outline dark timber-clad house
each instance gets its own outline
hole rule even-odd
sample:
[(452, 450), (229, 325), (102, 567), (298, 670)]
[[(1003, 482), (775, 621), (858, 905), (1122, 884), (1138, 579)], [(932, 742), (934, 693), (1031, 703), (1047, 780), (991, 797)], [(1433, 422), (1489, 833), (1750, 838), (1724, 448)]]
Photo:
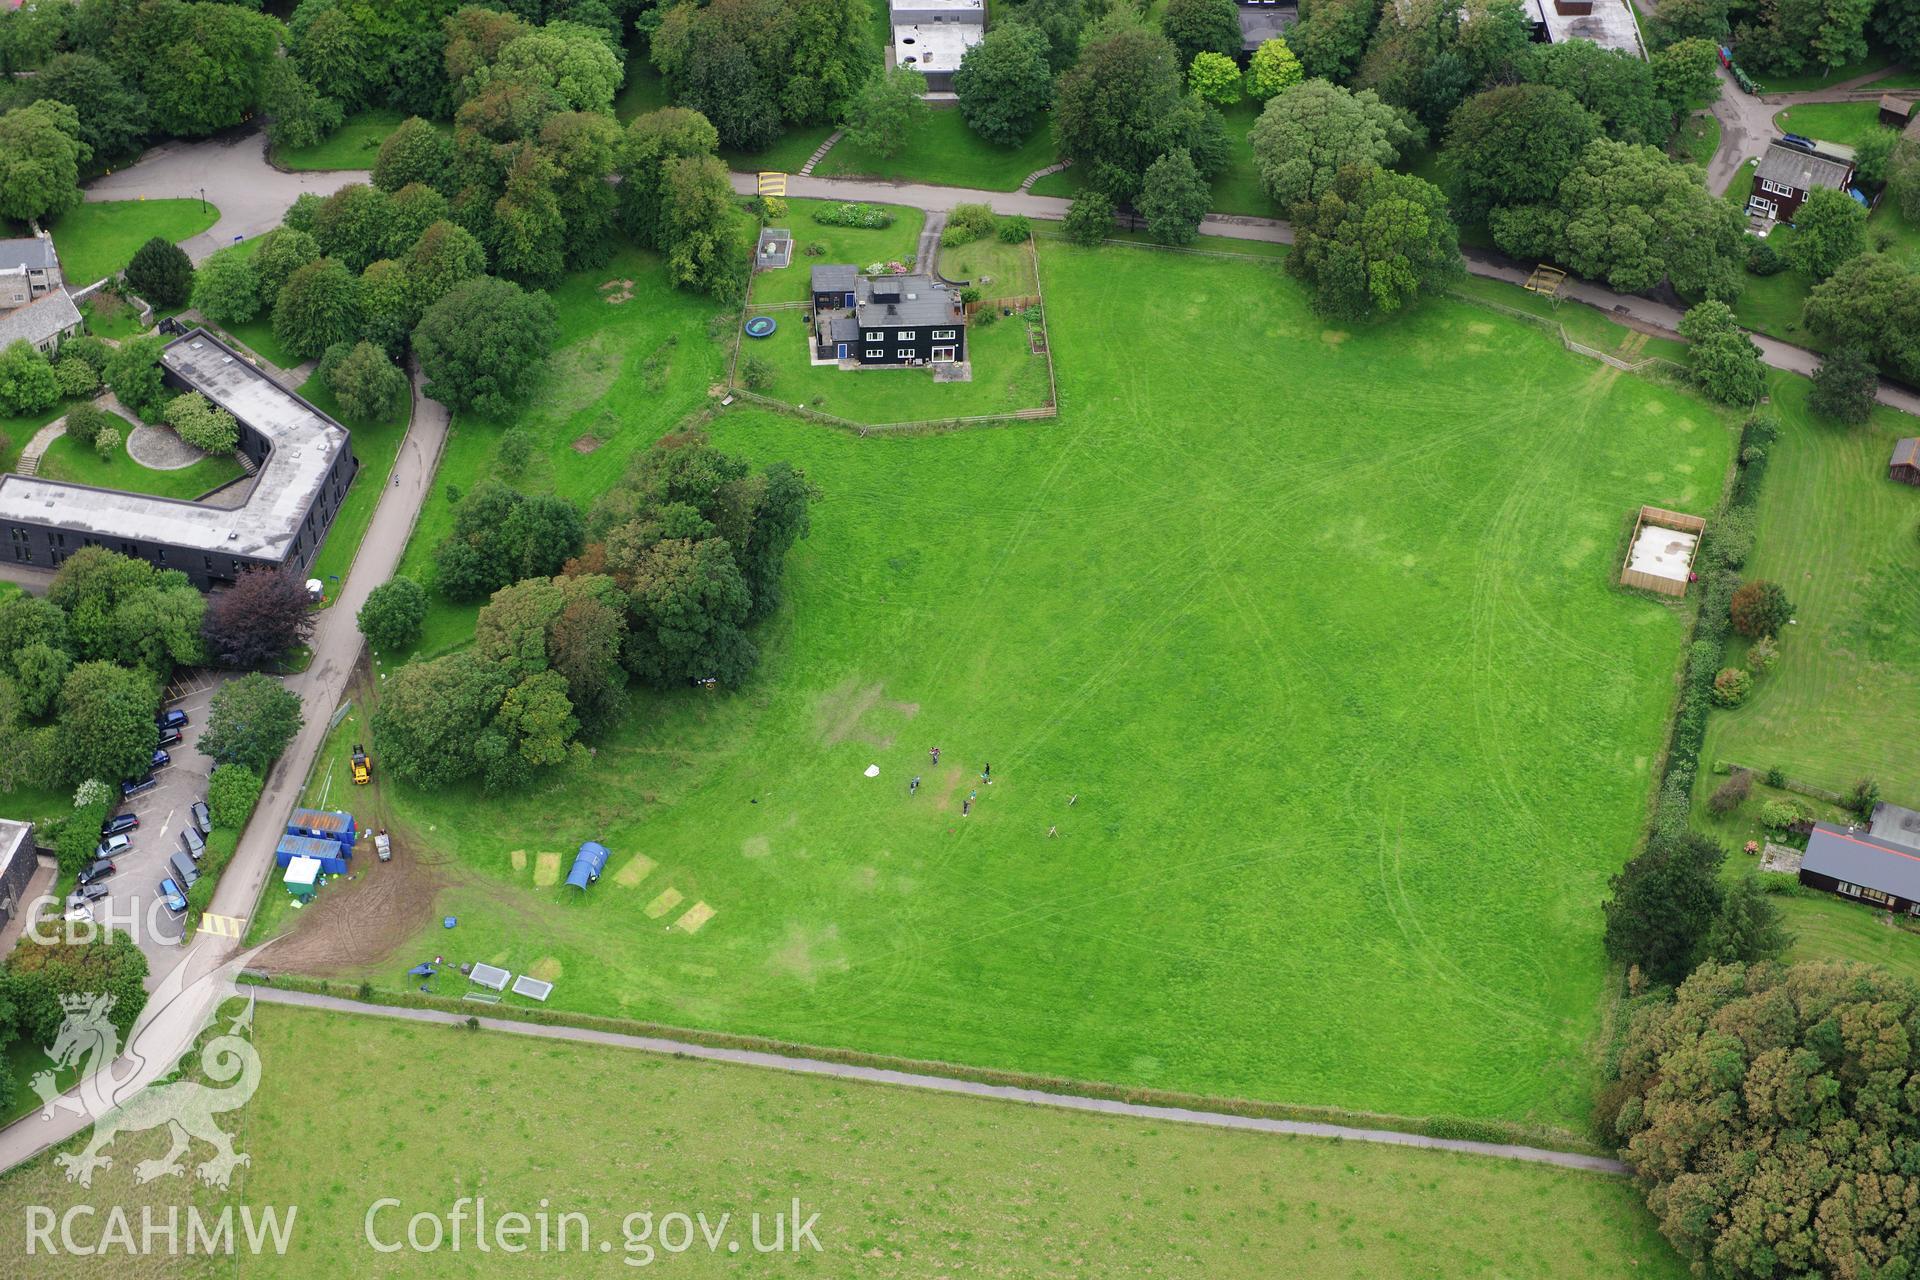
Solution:
[(1822, 188), (1846, 190), (1855, 175), (1850, 152), (1843, 156), (1830, 144), (1820, 144), (1828, 149), (1821, 151), (1780, 141), (1770, 143), (1753, 174), (1747, 208), (1749, 216), (1772, 221), (1791, 222), (1798, 209), (1814, 190)]
[(1876, 807), (1870, 829), (1862, 830), (1818, 822), (1812, 830), (1798, 874), (1803, 884), (1897, 912), (1920, 915), (1920, 842), (1920, 813), (1883, 803)]
[(811, 267), (814, 359), (818, 362), (839, 361), (845, 366), (907, 366), (958, 363), (966, 360), (966, 310), (956, 293), (930, 275), (901, 275), (863, 276), (851, 265), (822, 265)]
[(244, 500), (232, 508), (10, 474), (0, 478), (0, 554), (15, 563), (54, 568), (77, 549), (97, 545), (185, 573), (198, 588), (234, 579), (248, 567), (288, 567), (303, 572), (316, 555), (358, 466), (346, 429), (205, 332), (196, 328), (167, 345), (161, 357), (166, 382), (183, 391), (198, 391), (237, 420), (240, 450), (258, 471)]

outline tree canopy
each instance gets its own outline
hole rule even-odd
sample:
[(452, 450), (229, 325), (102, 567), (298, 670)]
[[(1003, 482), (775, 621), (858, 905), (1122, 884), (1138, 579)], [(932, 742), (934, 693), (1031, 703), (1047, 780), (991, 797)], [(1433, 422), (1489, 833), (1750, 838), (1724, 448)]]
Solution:
[(1387, 168), (1398, 159), (1401, 152), (1416, 136), (1403, 114), (1366, 89), (1356, 93), (1318, 78), (1302, 82), (1270, 100), (1249, 134), (1256, 168), (1269, 195), (1283, 207), (1317, 197), (1331, 186), (1337, 171), (1348, 164)]
[(1565, 91), (1541, 84), (1515, 84), (1494, 88), (1469, 98), (1455, 112), (1449, 124), (1443, 158), (1457, 209), (1465, 217), (1482, 217), (1496, 206), (1537, 203), (1551, 199), (1586, 147), (1601, 132), (1598, 120)]
[(198, 750), (220, 764), (242, 764), (258, 775), (265, 775), (304, 723), (299, 697), (274, 678), (255, 671), (223, 684), (211, 698), (206, 727), (199, 738)]
[(1047, 37), (1039, 28), (1018, 22), (995, 27), (965, 53), (952, 81), (963, 117), (974, 132), (999, 146), (1014, 146), (1024, 141), (1038, 126), (1050, 102), (1053, 85)]
[(528, 394), (558, 336), (558, 312), (551, 298), (496, 278), (483, 276), (460, 283), (426, 309), (414, 336), (414, 350), (428, 380), (424, 394), (454, 409), (472, 409), (486, 416), (502, 416)]
[(0, 217), (22, 222), (39, 219), (54, 219), (81, 203), (83, 197), (78, 185), (80, 169), (92, 157), (92, 148), (81, 140), (79, 116), (73, 107), (50, 98), (0, 114)]
[(1287, 261), (1287, 271), (1309, 284), (1316, 309), (1333, 318), (1357, 320), (1393, 313), (1457, 278), (1461, 271), (1457, 228), (1448, 213), (1444, 194), (1421, 178), (1364, 165), (1346, 165), (1317, 198), (1300, 201), (1291, 209), (1296, 233), (1295, 249)]

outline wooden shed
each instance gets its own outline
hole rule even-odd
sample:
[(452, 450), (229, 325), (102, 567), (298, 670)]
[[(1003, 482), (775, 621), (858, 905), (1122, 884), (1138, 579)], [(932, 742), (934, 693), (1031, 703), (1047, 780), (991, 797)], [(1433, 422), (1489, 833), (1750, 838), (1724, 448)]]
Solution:
[(1902, 131), (1915, 116), (1916, 103), (1898, 97), (1892, 94), (1882, 94), (1878, 104), (1878, 121), (1881, 125)]
[(1693, 560), (1706, 524), (1702, 517), (1644, 505), (1637, 516), (1620, 579), (1621, 585), (1676, 597), (1684, 595), (1691, 577)]
[(1900, 439), (1894, 447), (1889, 464), (1889, 478), (1909, 485), (1920, 486), (1920, 436)]

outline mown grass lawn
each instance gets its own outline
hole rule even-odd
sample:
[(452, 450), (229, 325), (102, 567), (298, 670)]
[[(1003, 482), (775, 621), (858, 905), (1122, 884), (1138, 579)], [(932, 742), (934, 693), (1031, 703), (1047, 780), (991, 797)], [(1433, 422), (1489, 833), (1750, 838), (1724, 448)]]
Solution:
[(157, 235), (177, 243), (205, 231), (218, 220), (218, 208), (197, 199), (156, 199), (84, 203), (61, 217), (50, 227), (67, 282), (76, 289), (125, 269), (138, 247)]
[[(282, 168), (299, 171), (371, 170), (377, 158), (380, 146), (407, 117), (405, 113), (389, 109), (371, 109), (351, 115), (339, 130), (311, 147), (274, 149), (273, 160)], [(443, 121), (435, 126), (450, 132), (451, 126)]]
[(270, 308), (252, 320), (225, 330), (203, 319), (203, 324), (219, 333), (223, 333), (265, 361), (283, 370), (292, 370), (304, 362), (283, 347), (275, 335)]
[(768, 147), (759, 151), (746, 151), (735, 148), (722, 147), (718, 153), (721, 160), (732, 170), (748, 172), (773, 171), (796, 173), (833, 131), (831, 123), (807, 126), (794, 126), (786, 130)]
[(814, 215), (840, 202), (790, 199), (785, 224), (794, 236), (794, 253), (789, 267), (756, 272), (752, 280), (751, 299), (758, 304), (811, 301), (810, 268), (817, 265), (850, 263), (862, 271), (872, 264), (899, 261), (912, 266), (925, 216), (924, 211), (909, 206), (880, 206), (895, 215), (895, 221), (883, 228), (850, 227), (819, 222)]
[[(1908, 805), (1920, 798), (1920, 624), (1920, 491), (1888, 480), (1885, 467), (1895, 439), (1920, 432), (1916, 419), (1882, 408), (1864, 428), (1847, 428), (1814, 419), (1804, 406), (1808, 383), (1776, 374), (1771, 389), (1782, 422), (1760, 498), (1755, 547), (1745, 572), (1780, 583), (1796, 606), (1795, 621), (1780, 638), (1780, 657), (1744, 706), (1712, 714), (1703, 758), (1779, 767), (1790, 777), (1841, 792), (1861, 776), (1877, 777), (1888, 799)], [(1727, 663), (1741, 666), (1745, 648), (1736, 641)]]
[(317, 373), (299, 388), (299, 394), (350, 429), (352, 448), (361, 465), (308, 574), (324, 581), (330, 599), (340, 591), (380, 496), (387, 484), (410, 420), (412, 403), (410, 394), (395, 412), (376, 422), (348, 417)]
[[(45, 478), (185, 500), (193, 499), (243, 475), (242, 468), (232, 456), (206, 456), (190, 466), (177, 470), (156, 470), (140, 464), (126, 450), (125, 443), (105, 460), (92, 448), (83, 446), (70, 436), (63, 435), (52, 442), (42, 458), (38, 474)], [(120, 424), (124, 435), (130, 435), (133, 429), (129, 424)]]
[(990, 236), (963, 245), (941, 248), (938, 262), (940, 273), (952, 280), (964, 280), (981, 289), (984, 298), (1033, 296), (1037, 291), (1034, 256), (1027, 241), (1010, 244)]
[(628, 58), (626, 66), (626, 79), (615, 98), (614, 111), (616, 118), (624, 124), (637, 116), (670, 105), (664, 80), (645, 57)]
[[(1467, 1156), (1142, 1122), (442, 1027), (261, 1005), (253, 1013), (262, 1078), (235, 1143), (252, 1157), (224, 1194), (176, 1177), (136, 1184), (134, 1165), (165, 1150), (165, 1129), (120, 1135), (89, 1203), (122, 1205), (136, 1224), (146, 1203), (165, 1221), (168, 1206), (299, 1205), (286, 1256), (220, 1258), (221, 1275), (328, 1278), (357, 1272), (378, 1255), (383, 1275), (441, 1277), (512, 1272), (523, 1262), (553, 1276), (606, 1276), (646, 1261), (694, 1277), (741, 1274), (739, 1257), (752, 1257), (751, 1215), (760, 1212), (763, 1243), (775, 1238), (771, 1217), (800, 1199), (821, 1248), (765, 1260), (765, 1269), (856, 1278), (940, 1274), (1259, 1277), (1311, 1276), (1318, 1280), (1413, 1276), (1678, 1280), (1686, 1274), (1626, 1180)], [(484, 1193), (489, 1218), (509, 1212), (585, 1215), (588, 1248), (528, 1254), (477, 1253), (469, 1225), (462, 1249), (373, 1255), (365, 1237), (368, 1211), (383, 1196), (402, 1202), (375, 1213), (375, 1234), (383, 1243), (417, 1211), (447, 1215), (456, 1196)], [(643, 1212), (732, 1217), (713, 1254), (698, 1238), (691, 1252), (628, 1246), (622, 1219)], [(28, 1204), (64, 1209), (87, 1198), (46, 1155), (0, 1181), (0, 1211), (23, 1220)], [(25, 1262), (25, 1232), (9, 1232), (0, 1247), (19, 1274), (78, 1277), (99, 1264), (63, 1252)], [(590, 1083), (618, 1082), (619, 1106)], [(322, 1062), (355, 1064), (356, 1071), (312, 1071)]]
[(986, 141), (968, 127), (959, 109), (932, 109), (901, 153), (888, 159), (842, 138), (813, 171), (819, 176), (855, 176), (1002, 191), (1015, 191), (1027, 175), (1056, 161), (1051, 132), (1045, 120), (1025, 142), (1009, 148)]
[[(1245, 100), (1224, 110), (1231, 157), (1228, 168), (1214, 180), (1209, 208), (1212, 212), (1248, 215), (1272, 218), (1284, 216), (1265, 191), (1254, 163), (1249, 134), (1266, 104)], [(1038, 180), (1031, 189), (1033, 194), (1071, 199), (1077, 196), (1083, 184), (1083, 171), (1071, 167)]]
[(1709, 164), (1718, 147), (1722, 132), (1721, 124), (1713, 115), (1705, 112), (1687, 117), (1668, 146), (1669, 154), (1704, 168)]
[(968, 358), (972, 373), (971, 381), (936, 383), (929, 369), (842, 370), (836, 365), (812, 365), (809, 358), (809, 337), (800, 311), (771, 312), (781, 326), (766, 340), (743, 338), (741, 358), (762, 358), (776, 370), (774, 382), (760, 390), (761, 395), (865, 424), (893, 424), (999, 413), (1044, 406), (1049, 393), (1045, 356), (1031, 352), (1026, 322), (1017, 316), (980, 324), (978, 315), (968, 329)]
[[(381, 984), (447, 944), (438, 916), (458, 914), (461, 957), (561, 973), (553, 1005), (893, 1053), (1220, 1094), (1578, 1125), (1588, 1103), (1582, 1064), (1604, 985), (1598, 902), (1640, 830), (1684, 631), (1680, 612), (1613, 587), (1627, 522), (1640, 503), (1711, 511), (1730, 456), (1729, 418), (1690, 395), (1568, 354), (1552, 336), (1464, 302), (1437, 301), (1395, 324), (1352, 330), (1320, 323), (1282, 272), (1255, 262), (1044, 242), (1040, 256), (1063, 412), (1055, 421), (937, 435), (858, 437), (767, 412), (730, 411), (713, 428), (722, 448), (802, 465), (825, 496), (788, 572), (786, 605), (760, 636), (761, 670), (740, 690), (646, 694), (591, 760), (501, 796), (392, 788), (396, 824), (450, 875), (413, 945), (362, 972)], [(583, 370), (527, 415), (563, 455), (568, 437), (632, 402)], [(584, 898), (533, 885), (534, 852), (567, 854), (588, 837), (616, 851), (610, 874)], [(472, 484), (488, 453), (457, 438), (439, 487)], [(423, 565), (450, 512), (437, 493), (406, 560)], [(673, 926), (696, 901), (716, 912), (696, 934)], [(606, 483), (583, 467), (563, 491)], [(657, 412), (629, 440), (658, 435)]]
[[(629, 459), (706, 401), (708, 389), (724, 380), (726, 347), (736, 332), (737, 315), (708, 298), (668, 287), (658, 254), (627, 249), (606, 266), (568, 279), (551, 292), (560, 312), (562, 338), (544, 383), (524, 408), (505, 421), (490, 421), (465, 413), (455, 415), (439, 467), (399, 572), (429, 585), (433, 582), (432, 551), (451, 529), (455, 496), (492, 477), (525, 491), (558, 493), (586, 505), (621, 475)], [(469, 641), (477, 606), (450, 604), (436, 596), (420, 651), (429, 653)], [(534, 460), (524, 473), (513, 474), (498, 463), (498, 440), (510, 426), (529, 430), (537, 440)], [(632, 280), (633, 296), (619, 302), (620, 284)]]
[[(1772, 75), (1757, 79), (1759, 92), (1766, 93), (1810, 92), (1829, 88), (1841, 82), (1885, 69), (1893, 64), (1892, 54), (1882, 49), (1874, 48), (1861, 58), (1830, 70), (1812, 69), (1793, 75)], [(1877, 84), (1863, 87), (1882, 87)]]
[(1800, 104), (1778, 113), (1775, 118), (1776, 125), (1782, 132), (1850, 146), (1858, 144), (1879, 128), (1877, 101), (1866, 101)]

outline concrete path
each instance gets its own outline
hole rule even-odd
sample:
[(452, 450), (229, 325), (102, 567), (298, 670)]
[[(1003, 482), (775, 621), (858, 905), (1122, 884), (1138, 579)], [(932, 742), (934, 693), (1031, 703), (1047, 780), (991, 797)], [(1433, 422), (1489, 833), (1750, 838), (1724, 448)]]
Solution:
[(287, 173), (266, 163), (263, 134), (249, 132), (193, 143), (171, 142), (150, 150), (130, 166), (104, 175), (87, 185), (84, 197), (89, 201), (177, 198), (204, 198), (220, 210), (214, 227), (181, 243), (195, 263), (236, 240), (255, 237), (279, 225), (287, 208), (303, 193), (329, 194), (348, 184), (369, 182), (372, 176), (366, 171)]
[(40, 428), (22, 450), (14, 469), (19, 475), (32, 476), (37, 474), (38, 466), (44, 454), (54, 441), (65, 434), (66, 426), (65, 414)]
[[(913, 205), (931, 211), (945, 211), (962, 202), (986, 203), (999, 214), (1020, 214), (1039, 219), (1062, 220), (1070, 201), (1018, 192), (993, 192), (923, 184), (891, 183), (876, 180), (797, 177), (788, 182), (791, 196)], [(1657, 335), (1676, 338), (1681, 312), (1672, 306), (1635, 295), (1620, 295), (1600, 285), (1568, 277), (1563, 295), (1602, 311), (1616, 320)], [(1200, 225), (1201, 234), (1268, 243), (1292, 243), (1292, 227), (1280, 220), (1239, 215), (1209, 214)], [(1756, 333), (1750, 334), (1768, 365), (1779, 369), (1809, 375), (1818, 367), (1821, 358), (1814, 352)], [(1495, 255), (1463, 248), (1467, 269), (1473, 275), (1523, 284), (1527, 272)], [(1920, 394), (1882, 382), (1878, 402), (1920, 416)], [(752, 174), (732, 174), (734, 189), (752, 193)]]
[[(372, 589), (392, 576), (415, 524), (447, 436), (448, 414), (445, 407), (422, 396), (423, 378), (414, 373), (415, 409), (389, 483), (381, 495), (350, 571), (333, 606), (321, 612), (312, 642), (314, 659), (306, 672), (287, 678), (284, 684), (301, 697), (305, 724), (269, 774), (260, 801), (217, 888), (209, 912), (249, 920), (273, 866), (274, 849), (326, 735), (329, 716), (345, 694), (363, 645), (355, 617)], [(210, 1009), (185, 999), (144, 1013), (135, 1033), (148, 1060), (171, 1064), (190, 1045)], [(0, 1170), (8, 1169), (85, 1128), (91, 1121), (63, 1110), (55, 1120), (43, 1120), (37, 1110), (0, 1131)], [(186, 946), (166, 953), (187, 981), (214, 970), (240, 950), (236, 940), (200, 933)], [(173, 973), (157, 963), (147, 985), (159, 988)]]
[(843, 137), (843, 129), (834, 129), (799, 169), (799, 175), (811, 175), (816, 166)]
[(1030, 192), (1035, 183), (1046, 177), (1063, 171), (1070, 167), (1071, 162), (1063, 160), (1035, 171), (1027, 175), (1020, 184), (1018, 190), (1022, 192)]
[[(1528, 1162), (1622, 1176), (1629, 1170), (1616, 1159), (1518, 1145), (1447, 1139), (1395, 1131), (1139, 1104), (755, 1051), (711, 1046), (597, 1030), (488, 1017), (475, 1013), (483, 1029), (542, 1039), (566, 1041), (997, 1101), (1043, 1106), (1144, 1120), (1167, 1121), (1236, 1130), (1390, 1145)], [(256, 986), (244, 989), (261, 1002), (443, 1025), (462, 1025), (468, 1015), (434, 1009), (384, 1006), (290, 990)]]
[(928, 210), (916, 248), (916, 257), (913, 269), (918, 274), (931, 274), (937, 271), (941, 237), (947, 225), (948, 215), (944, 210)]

